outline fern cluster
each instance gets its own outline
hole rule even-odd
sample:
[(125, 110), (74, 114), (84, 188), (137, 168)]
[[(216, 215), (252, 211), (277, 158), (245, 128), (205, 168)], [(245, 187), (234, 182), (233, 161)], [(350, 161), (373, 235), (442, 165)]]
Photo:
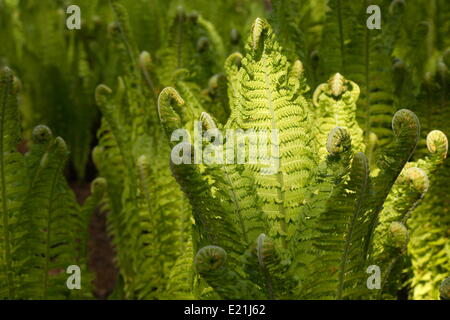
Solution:
[[(108, 204), (120, 209), (120, 213), (111, 213), (111, 229), (115, 237), (127, 297), (145, 298), (166, 297), (168, 291), (172, 297), (200, 298), (394, 298), (400, 286), (398, 280), (401, 275), (409, 236), (406, 225), (428, 189), (428, 181), (446, 155), (446, 149), (430, 149), (431, 155), (417, 163), (408, 163), (420, 137), (420, 126), (414, 113), (395, 106), (393, 78), (386, 81), (390, 74), (384, 71), (392, 54), (397, 15), (397, 3), (392, 4), (389, 13), (392, 21), (385, 35), (379, 35), (377, 40), (390, 38), (374, 49), (381, 59), (366, 52), (366, 64), (383, 77), (379, 88), (363, 81), (377, 76), (350, 68), (359, 64), (344, 61), (333, 66), (314, 65), (314, 56), (304, 57), (311, 65), (292, 60), (297, 49), (286, 40), (288, 57), (284, 56), (269, 25), (258, 18), (246, 47), (247, 54), (232, 53), (220, 67), (220, 58), (238, 48), (224, 45), (220, 34), (197, 13), (187, 13), (180, 6), (176, 9), (166, 44), (151, 53), (143, 52), (139, 55), (125, 7), (114, 1), (121, 38), (117, 43), (122, 49), (125, 63), (130, 65), (128, 75), (120, 79), (115, 95), (106, 87), (98, 87), (98, 101), (114, 139), (104, 136), (106, 145), (97, 147), (94, 154), (102, 176), (115, 175), (118, 193), (111, 193)], [(173, 129), (184, 128), (193, 133), (194, 121), (199, 119), (207, 129), (280, 129), (280, 171), (275, 175), (262, 175), (259, 165), (171, 165), (172, 172), (190, 202), (191, 209), (176, 188), (172, 189), (183, 209), (174, 221), (194, 219), (191, 240), (190, 223), (184, 224), (185, 243), (181, 245), (177, 258), (160, 258), (168, 262), (173, 271), (162, 276), (156, 271), (129, 271), (122, 263), (146, 263), (151, 257), (139, 257), (136, 252), (145, 250), (135, 244), (125, 249), (120, 248), (132, 237), (122, 235), (132, 232), (140, 237), (150, 231), (147, 226), (138, 231), (129, 215), (141, 206), (138, 200), (127, 200), (129, 189), (145, 197), (148, 208), (157, 207), (156, 199), (165, 178), (152, 180), (157, 183), (153, 194), (147, 186), (131, 187), (142, 173), (142, 163), (155, 167), (169, 158), (169, 149), (160, 146), (161, 135), (154, 113), (155, 95), (159, 93), (159, 116), (169, 138)], [(366, 269), (371, 263), (382, 267), (382, 289), (375, 294), (365, 287)], [(361, 37), (349, 33), (344, 36), (354, 36), (353, 42), (342, 38), (340, 54), (351, 53), (348, 61), (363, 57), (356, 49), (364, 46)], [(143, 274), (148, 274), (148, 285), (157, 277), (161, 284), (153, 286), (153, 293), (137, 293), (132, 283), (141, 283)], [(447, 144), (445, 136), (441, 132), (429, 136), (429, 144)], [(331, 77), (311, 94), (309, 87), (331, 72)], [(181, 231), (175, 225), (167, 227), (161, 223), (156, 226), (168, 234)], [(158, 149), (143, 157), (139, 148), (148, 143), (147, 148), (157, 145)], [(356, 20), (363, 20), (362, 6), (351, 8)], [(328, 50), (335, 43), (324, 38), (321, 45)], [(167, 163), (157, 173), (169, 177)], [(349, 80), (338, 72), (347, 74), (362, 84)], [(195, 254), (195, 268), (191, 267), (192, 249)], [(379, 111), (366, 112), (371, 104)], [(333, 15), (339, 10), (330, 3)], [(102, 171), (101, 167), (111, 164), (111, 168)], [(393, 134), (389, 130), (393, 116)], [(119, 166), (119, 155), (125, 165)], [(122, 207), (127, 202), (131, 208)], [(265, 244), (269, 249), (263, 254)]]
[(1, 34), (2, 47), (0, 51), (0, 65), (6, 65), (14, 69), (21, 81), (24, 88), (21, 105), (25, 136), (30, 140), (32, 129), (38, 124), (44, 124), (52, 128), (55, 134), (64, 137), (72, 152), (68, 159), (80, 182), (85, 178), (87, 164), (94, 136), (93, 131), (98, 115), (93, 93), (98, 82), (107, 80), (116, 71), (110, 67), (117, 59), (113, 51), (106, 50), (108, 39), (103, 36), (106, 32), (109, 16), (106, 5), (102, 1), (94, 0), (78, 0), (70, 2), (71, 5), (79, 5), (82, 9), (82, 28), (78, 30), (70, 30), (66, 28), (67, 8), (66, 2), (58, 0), (22, 0), (20, 1), (2, 1), (0, 5)]
[[(334, 0), (326, 1), (275, 1), (280, 5), (274, 7), (272, 18), (276, 24), (278, 16), (291, 17), (285, 26), (276, 28), (284, 48), (294, 48), (295, 52), (311, 65), (306, 70), (309, 85), (315, 86), (337, 71), (357, 83), (361, 89), (361, 96), (357, 104), (358, 123), (364, 131), (364, 140), (367, 146), (366, 150), (372, 170), (376, 170), (375, 158), (378, 150), (390, 141), (390, 114), (401, 108), (407, 108), (417, 113), (422, 123), (421, 137), (414, 159), (422, 157), (427, 153), (426, 138), (432, 129), (440, 128), (448, 136), (448, 90), (449, 42), (446, 36), (450, 30), (449, 20), (450, 8), (447, 1), (405, 1), (401, 0), (371, 1), (369, 5), (378, 5), (381, 10), (381, 30), (370, 30), (366, 28), (368, 1), (351, 2)], [(405, 284), (412, 289), (410, 297), (414, 299), (439, 299), (439, 283), (448, 276), (448, 204), (445, 194), (448, 189), (448, 158), (431, 180), (430, 189), (427, 196), (410, 213), (408, 222), (411, 232), (411, 239), (403, 279), (410, 278)], [(294, 7), (301, 12), (307, 12), (307, 18), (301, 19), (301, 15), (292, 15), (287, 12)], [(301, 42), (292, 37), (301, 31), (303, 35)]]
[[(68, 156), (68, 149), (62, 137), (55, 138), (49, 128), (42, 125), (35, 127), (32, 134), (33, 142), (28, 152), (24, 155), (17, 151), (18, 145), (21, 141), (21, 129), (17, 98), (20, 83), (9, 68), (2, 68), (0, 75), (0, 177), (1, 181), (0, 264), (0, 299), (43, 299), (88, 298), (92, 296), (89, 272), (87, 268), (87, 246), (89, 218), (102, 197), (106, 183), (104, 179), (99, 178), (92, 183), (92, 194), (81, 208), (77, 203), (74, 194), (68, 185), (63, 174), (63, 169)], [(82, 290), (70, 291), (66, 285), (66, 268), (71, 265), (76, 265), (80, 267), (82, 275)]]
[[(449, 129), (450, 7), (446, 0), (377, 0), (373, 1), (309, 0), (226, 0), (73, 0), (82, 12), (82, 30), (68, 30), (65, 25), (66, 0), (0, 0), (0, 107), (0, 177), (1, 181), (0, 250), (0, 298), (17, 299), (91, 298), (92, 276), (87, 267), (90, 214), (98, 207), (107, 214), (108, 230), (113, 240), (119, 274), (112, 298), (139, 299), (394, 299), (404, 290), (411, 299), (448, 299), (449, 253), (449, 162), (447, 158)], [(232, 146), (238, 139), (221, 133), (227, 132), (277, 132), (261, 144), (268, 153), (262, 163), (242, 162)], [(67, 167), (75, 169), (79, 181), (85, 180), (90, 154), (100, 177), (93, 181), (91, 196), (79, 207), (65, 177)], [(200, 151), (193, 141), (173, 141), (173, 132), (179, 128), (194, 138), (200, 126), (225, 140), (225, 150), (209, 139)], [(65, 267), (78, 264), (82, 270), (82, 291), (67, 289)], [(381, 29), (367, 29), (368, 5), (378, 5), (381, 10)], [(381, 269), (380, 289), (370, 290), (367, 281), (374, 266)], [(179, 152), (193, 161), (206, 154), (204, 163), (176, 164), (170, 155)], [(255, 144), (249, 138), (240, 146), (249, 151)], [(231, 160), (215, 164), (207, 159), (220, 159), (231, 154)]]
[[(428, 188), (428, 175), (418, 167), (411, 167), (397, 178), (414, 151), (420, 136), (420, 121), (411, 111), (403, 109), (396, 112), (392, 121), (392, 142), (378, 154), (377, 169), (371, 173), (368, 160), (364, 153), (363, 133), (354, 117), (359, 93), (358, 85), (337, 74), (316, 89), (313, 96), (309, 96), (301, 61), (289, 63), (275, 39), (272, 29), (264, 20), (256, 19), (246, 49), (246, 55), (238, 58), (234, 54), (229, 58), (236, 64), (226, 63), (229, 80), (230, 117), (223, 128), (264, 130), (279, 129), (280, 166), (276, 173), (268, 175), (260, 164), (207, 166), (171, 164), (172, 169), (193, 207), (195, 248), (199, 248), (195, 260), (195, 269), (221, 297), (226, 299), (291, 298), (368, 298), (372, 295), (366, 286), (366, 268), (370, 265), (379, 265), (383, 271), (383, 285), (387, 282), (398, 256), (406, 250), (408, 233), (403, 220)], [(169, 139), (174, 129), (183, 127), (189, 121), (190, 97), (184, 99), (174, 88), (166, 88), (160, 93), (159, 104), (160, 117)], [(445, 135), (440, 131), (429, 135), (430, 151), (437, 156), (422, 160), (425, 166), (432, 167), (445, 159), (448, 145)], [(203, 112), (199, 119), (205, 128), (220, 128), (207, 112)], [(411, 188), (410, 192), (398, 192), (402, 188)], [(322, 131), (331, 128), (325, 139)], [(391, 204), (396, 210), (388, 210)]]
[[(108, 180), (108, 196), (103, 208), (109, 212), (108, 221), (117, 251), (117, 261), (120, 268), (120, 285), (126, 298), (152, 299), (159, 298), (194, 298), (193, 289), (200, 295), (210, 297), (208, 286), (195, 276), (191, 266), (194, 255), (191, 231), (192, 225), (191, 207), (176, 182), (169, 168), (170, 148), (165, 142), (163, 129), (160, 125), (157, 110), (157, 97), (163, 86), (171, 85), (187, 96), (193, 97), (193, 119), (202, 113), (201, 104), (205, 101), (220, 119), (226, 119), (229, 113), (226, 81), (219, 64), (227, 53), (239, 46), (238, 30), (226, 30), (229, 43), (225, 42), (217, 29), (199, 13), (177, 6), (169, 10), (171, 24), (167, 35), (158, 35), (156, 43), (146, 51), (139, 52), (136, 39), (140, 34), (133, 29), (140, 20), (135, 20), (133, 14), (137, 14), (134, 6), (145, 6), (145, 2), (127, 2), (111, 1), (111, 8), (115, 19), (109, 29), (119, 54), (122, 71), (114, 91), (105, 85), (98, 86), (96, 93), (96, 99), (103, 116), (102, 124), (98, 134), (99, 143), (93, 151), (93, 158), (101, 176)], [(159, 20), (162, 25), (167, 21)], [(206, 90), (200, 89), (208, 85)]]

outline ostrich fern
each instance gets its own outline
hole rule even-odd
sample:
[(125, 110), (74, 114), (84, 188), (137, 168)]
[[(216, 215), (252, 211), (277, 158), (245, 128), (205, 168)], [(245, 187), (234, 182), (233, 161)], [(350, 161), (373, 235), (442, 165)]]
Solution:
[[(192, 237), (191, 207), (176, 183), (168, 165), (170, 150), (164, 139), (164, 134), (157, 115), (157, 98), (162, 86), (172, 85), (190, 101), (192, 108), (187, 116), (192, 121), (200, 116), (202, 112), (208, 110), (225, 121), (229, 114), (226, 78), (221, 72), (220, 62), (231, 47), (237, 47), (237, 41), (225, 42), (215, 27), (198, 12), (189, 11), (179, 6), (174, 12), (169, 34), (159, 39), (159, 48), (152, 48), (139, 54), (138, 46), (146, 46), (136, 41), (136, 31), (132, 29), (140, 20), (134, 21), (135, 8), (145, 4), (141, 1), (132, 4), (125, 1), (111, 1), (111, 7), (116, 21), (109, 28), (123, 71), (114, 90), (104, 85), (97, 87), (96, 100), (103, 116), (101, 127), (98, 133), (99, 143), (93, 151), (94, 161), (100, 173), (108, 182), (107, 200), (103, 208), (109, 212), (108, 223), (116, 248), (125, 297), (139, 299), (172, 298), (217, 297), (205, 283), (195, 275), (191, 267), (194, 256)], [(208, 105), (207, 110), (203, 109), (203, 105)], [(202, 91), (203, 86), (209, 87)]]
[[(2, 43), (9, 43), (0, 49), (0, 65), (5, 64), (15, 69), (25, 89), (22, 95), (23, 102), (21, 107), (25, 138), (30, 139), (32, 130), (37, 124), (45, 124), (52, 128), (54, 132), (64, 138), (72, 152), (69, 156), (69, 161), (81, 182), (85, 177), (85, 172), (93, 136), (92, 130), (98, 115), (93, 95), (96, 83), (109, 77), (108, 73), (115, 70), (105, 64), (114, 65), (115, 55), (101, 49), (106, 47), (107, 39), (102, 36), (105, 32), (108, 16), (103, 14), (105, 6), (96, 0), (77, 0), (70, 3), (81, 7), (83, 27), (79, 30), (68, 30), (66, 26), (66, 7), (62, 1), (46, 0), (32, 0), (28, 1), (2, 1), (0, 13), (3, 26), (1, 34)], [(3, 16), (11, 17), (4, 20)]]
[[(292, 17), (286, 28), (277, 23), (277, 29), (288, 49), (286, 58), (266, 22), (258, 19), (246, 48), (247, 54), (233, 53), (221, 64), (222, 57), (239, 48), (233, 43), (237, 32), (232, 33), (232, 46), (223, 39), (225, 26), (214, 26), (201, 15), (209, 10), (206, 6), (198, 13), (171, 6), (172, 25), (158, 35), (152, 34), (159, 45), (139, 54), (138, 46), (147, 49), (139, 35), (141, 21), (133, 19), (137, 14), (128, 1), (111, 1), (116, 20), (109, 30), (119, 54), (123, 71), (114, 90), (102, 85), (97, 88), (97, 101), (104, 117), (98, 136), (100, 141), (93, 154), (99, 172), (108, 179), (108, 198), (104, 208), (110, 211), (109, 221), (117, 251), (126, 298), (169, 298), (394, 298), (398, 289), (402, 268), (409, 260), (408, 228), (414, 225), (415, 213), (446, 154), (445, 147), (430, 148), (431, 155), (420, 152), (414, 162), (408, 163), (419, 139), (419, 124), (414, 114), (407, 110), (396, 111), (404, 104), (413, 109), (414, 94), (405, 90), (411, 78), (399, 78), (390, 71), (390, 59), (403, 39), (397, 33), (405, 16), (411, 15), (403, 1), (381, 2), (387, 22), (382, 31), (365, 32), (365, 7), (360, 4), (352, 8), (344, 18), (340, 2), (331, 1), (323, 32), (318, 32), (319, 14), (307, 21)], [(182, 127), (193, 133), (193, 120), (200, 120), (206, 129), (277, 129), (281, 131), (281, 154), (280, 171), (275, 175), (260, 175), (260, 165), (171, 165), (173, 175), (190, 201), (190, 207), (168, 171), (167, 161), (170, 151), (164, 143), (154, 107), (158, 102), (161, 122), (167, 134)], [(382, 267), (382, 290), (373, 293), (365, 287), (366, 269), (371, 263)], [(292, 27), (301, 44), (320, 46), (318, 66), (314, 51), (304, 52), (289, 34)], [(446, 137), (436, 130), (429, 138), (429, 145), (446, 146)], [(322, 34), (322, 45), (315, 37), (301, 33), (305, 26), (315, 34)], [(277, 16), (286, 6), (276, 4), (272, 19), (277, 22)], [(158, 243), (167, 243), (165, 253), (157, 257)], [(313, 13), (312, 6), (301, 6), (305, 16)], [(357, 24), (358, 33), (348, 32), (352, 20)], [(336, 40), (333, 26), (337, 24), (342, 31)], [(136, 7), (147, 5), (142, 1), (133, 3)], [(357, 68), (360, 60), (369, 68)], [(294, 59), (298, 54), (306, 64)], [(394, 71), (401, 65), (397, 58)], [(310, 86), (318, 87), (310, 94)]]
[[(406, 5), (404, 12), (403, 26), (396, 50), (398, 58), (395, 62), (394, 69), (396, 76), (394, 80), (398, 100), (416, 112), (422, 120), (422, 136), (415, 158), (423, 156), (429, 150), (436, 153), (436, 148), (429, 144), (426, 137), (434, 128), (442, 128), (445, 134), (449, 135), (449, 79), (449, 45), (448, 38), (441, 36), (450, 30), (448, 20), (450, 13), (450, 7), (447, 2), (439, 0), (431, 3), (421, 1), (414, 5)], [(449, 257), (448, 208), (449, 202), (446, 194), (449, 187), (448, 181), (449, 159), (445, 159), (443, 167), (438, 168), (431, 180), (430, 188), (424, 199), (410, 215), (408, 226), (411, 230), (411, 240), (408, 247), (411, 267), (408, 269), (411, 276), (411, 299), (439, 299), (439, 285), (449, 274)], [(420, 160), (418, 165), (425, 170), (435, 170), (434, 168), (420, 165)], [(413, 36), (404, 36), (410, 32)], [(445, 143), (440, 147), (445, 149)]]
[[(407, 231), (402, 220), (408, 209), (413, 207), (427, 189), (428, 177), (433, 170), (414, 169), (413, 164), (397, 179), (413, 153), (420, 137), (420, 127), (418, 119), (410, 110), (403, 109), (396, 112), (392, 121), (392, 142), (378, 154), (377, 171), (370, 173), (368, 160), (363, 152), (362, 132), (355, 120), (355, 105), (359, 91), (358, 85), (336, 73), (327, 84), (320, 85), (312, 97), (309, 95), (301, 62), (289, 63), (275, 39), (270, 25), (262, 19), (256, 19), (247, 43), (245, 56), (234, 54), (226, 61), (231, 115), (223, 128), (244, 129), (279, 129), (280, 167), (277, 173), (270, 175), (261, 174), (261, 165), (171, 165), (174, 175), (189, 199), (193, 209), (194, 227), (195, 269), (222, 298), (230, 299), (285, 298), (330, 298), (345, 299), (374, 297), (365, 285), (367, 265), (382, 264), (383, 277), (387, 278), (392, 270), (386, 263), (403, 251), (407, 242)], [(170, 137), (174, 129), (183, 128), (190, 120), (186, 116), (192, 108), (174, 88), (165, 88), (159, 96), (159, 114), (166, 133)], [(429, 148), (437, 156), (422, 160), (430, 166), (437, 165), (446, 155), (446, 148)], [(448, 143), (444, 134), (430, 134), (429, 145), (444, 146)], [(205, 128), (220, 128), (208, 114), (202, 113), (200, 120)], [(396, 213), (382, 211), (392, 201), (403, 202)], [(334, 127), (325, 139), (315, 134), (322, 128)], [(399, 192), (407, 187), (414, 192)], [(395, 200), (390, 200), (389, 193), (396, 195)]]
[[(411, 253), (412, 267), (414, 276), (412, 281), (413, 293), (413, 299), (439, 299), (439, 291), (437, 287), (448, 275), (450, 271), (448, 262), (450, 258), (449, 253), (449, 224), (450, 226), (447, 192), (449, 188), (448, 180), (450, 167), (449, 159), (442, 159), (444, 166), (435, 169), (424, 166), (424, 170), (436, 170), (434, 176), (431, 180), (431, 185), (428, 195), (412, 214), (409, 224), (412, 231), (412, 240), (409, 247)], [(427, 74), (418, 94), (416, 103), (414, 107), (418, 114), (424, 118), (426, 129), (431, 130), (435, 125), (445, 128), (444, 132), (448, 135), (450, 126), (449, 117), (449, 88), (450, 78), (448, 69), (449, 61), (444, 62), (448, 52), (437, 59), (436, 63), (438, 67), (435, 74)], [(427, 143), (420, 149), (421, 153), (427, 150), (440, 153), (436, 150), (447, 150), (448, 146), (444, 143), (435, 145)]]
[[(402, 0), (350, 1), (328, 0), (225, 1), (191, 0), (73, 0), (82, 9), (82, 30), (65, 30), (63, 0), (0, 1), (0, 66), (11, 65), (17, 72), (25, 90), (21, 95), (22, 124), (17, 109), (18, 81), (8, 69), (1, 70), (0, 97), (1, 110), (0, 145), (0, 298), (90, 298), (90, 275), (87, 269), (87, 224), (98, 202), (108, 214), (108, 229), (113, 237), (120, 275), (115, 296), (133, 299), (314, 299), (392, 299), (406, 286), (413, 299), (448, 299), (449, 254), (448, 182), (449, 74), (449, 7), (446, 0)], [(208, 130), (277, 130), (279, 141), (265, 140), (266, 150), (279, 143), (278, 170), (263, 164), (174, 164), (168, 159), (176, 142), (164, 140), (177, 128), (195, 134), (195, 120)], [(79, 178), (83, 178), (97, 113), (95, 102), (102, 116), (92, 157), (101, 177), (92, 183), (92, 195), (80, 208), (62, 173), (68, 159), (75, 168)], [(69, 291), (65, 285), (64, 268), (75, 263), (82, 268), (83, 291)], [(366, 26), (368, 4), (381, 6), (382, 30), (369, 30)], [(381, 267), (381, 290), (366, 289), (367, 269), (371, 264)], [(17, 151), (21, 124), (30, 146), (25, 156)], [(247, 42), (241, 39), (250, 21), (266, 14), (274, 29), (263, 19), (256, 19)], [(207, 143), (206, 150), (219, 153), (214, 143)], [(36, 123), (48, 124), (61, 137), (54, 138), (49, 128)], [(200, 151), (185, 145), (191, 156)]]
[(124, 73), (118, 80), (117, 88), (114, 93), (107, 85), (99, 85), (96, 91), (96, 101), (103, 115), (103, 120), (98, 133), (99, 143), (93, 151), (94, 161), (100, 173), (108, 182), (107, 198), (103, 208), (109, 211), (108, 224), (117, 252), (117, 257), (125, 298), (134, 299), (151, 299), (183, 295), (177, 280), (183, 278), (182, 274), (172, 274), (173, 265), (181, 265), (193, 255), (190, 243), (190, 216), (189, 207), (170, 172), (167, 162), (170, 152), (167, 146), (161, 139), (162, 132), (156, 121), (157, 117), (154, 99), (157, 82), (152, 71), (153, 67), (149, 53), (145, 52), (139, 55), (130, 27), (127, 12), (124, 6), (114, 1), (112, 7), (116, 20), (111, 31), (121, 57)]
[[(33, 130), (33, 142), (29, 152), (23, 155), (17, 151), (21, 136), (17, 97), (19, 86), (18, 80), (9, 68), (3, 68), (0, 72), (0, 190), (1, 194), (0, 251), (0, 299), (41, 299), (88, 298), (92, 296), (90, 281), (92, 277), (87, 269), (87, 242), (89, 218), (100, 200), (105, 188), (105, 180), (99, 177), (92, 183), (92, 195), (86, 201), (83, 207), (79, 206), (63, 175), (63, 169), (68, 156), (68, 151), (64, 141), (61, 137), (54, 138), (48, 127), (40, 125)], [(71, 265), (78, 265), (82, 273), (82, 290), (69, 291), (66, 285), (65, 269)]]

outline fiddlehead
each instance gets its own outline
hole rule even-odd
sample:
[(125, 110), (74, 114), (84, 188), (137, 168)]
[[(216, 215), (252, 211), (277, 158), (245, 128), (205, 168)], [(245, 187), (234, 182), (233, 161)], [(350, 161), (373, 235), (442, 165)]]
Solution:
[(351, 145), (350, 139), (350, 135), (348, 133), (344, 128), (340, 127), (334, 127), (336, 128), (332, 129), (328, 135), (328, 137), (326, 145), (326, 149), (330, 155), (334, 155), (339, 154), (350, 149)]
[(165, 130), (166, 134), (169, 138), (172, 133), (172, 131), (182, 127), (181, 118), (178, 112), (181, 107), (184, 106), (184, 101), (175, 89), (169, 87), (162, 90), (159, 96), (158, 101), (158, 109), (160, 120)]
[(225, 299), (252, 299), (261, 297), (261, 294), (258, 288), (251, 282), (247, 279), (243, 278), (227, 267), (227, 254), (225, 250), (217, 246), (206, 246), (199, 250), (196, 255), (194, 262), (197, 272), (199, 272), (201, 276), (205, 278), (209, 285), (214, 288), (221, 297)]
[(443, 300), (450, 300), (450, 277), (448, 278), (447, 278), (441, 283), (440, 288), (440, 299)]

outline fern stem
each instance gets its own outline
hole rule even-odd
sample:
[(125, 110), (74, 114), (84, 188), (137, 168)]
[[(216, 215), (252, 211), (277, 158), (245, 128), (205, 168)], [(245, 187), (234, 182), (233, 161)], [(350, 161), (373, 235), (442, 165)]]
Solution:
[(7, 277), (8, 287), (8, 298), (13, 300), (15, 295), (14, 284), (14, 280), (12, 276), (12, 263), (11, 248), (9, 230), (9, 216), (8, 209), (6, 203), (6, 178), (4, 164), (4, 131), (5, 114), (6, 110), (8, 101), (8, 95), (11, 88), (11, 81), (5, 81), (5, 89), (3, 94), (0, 123), (0, 152), (1, 174), (2, 194), (3, 228), (5, 252), (5, 264)]
[[(352, 242), (352, 238), (354, 230), (358, 216), (363, 212), (363, 206), (364, 196), (366, 192), (368, 185), (367, 186), (368, 181), (366, 179), (364, 183), (361, 187), (359, 195), (357, 199), (356, 206), (355, 210), (350, 223), (350, 228), (346, 236), (345, 242), (346, 242), (343, 256), (340, 267), (339, 274), (339, 281), (337, 295), (338, 300), (342, 298), (343, 289), (344, 283), (345, 270), (347, 265), (348, 254), (350, 253), (350, 247)], [(367, 173), (369, 170), (367, 166), (366, 167), (366, 162), (362, 162), (365, 166), (364, 171)]]
[(385, 272), (384, 271), (385, 275), (381, 283), (380, 288), (377, 293), (377, 299), (380, 300), (382, 296), (383, 290), (395, 265), (398, 261), (400, 258), (400, 256), (395, 256), (390, 262)]
[(145, 83), (147, 84), (155, 99), (155, 101), (157, 101), (158, 95), (157, 96), (157, 91), (151, 77), (150, 76), (148, 71), (144, 69), (143, 68), (142, 72), (144, 76)]

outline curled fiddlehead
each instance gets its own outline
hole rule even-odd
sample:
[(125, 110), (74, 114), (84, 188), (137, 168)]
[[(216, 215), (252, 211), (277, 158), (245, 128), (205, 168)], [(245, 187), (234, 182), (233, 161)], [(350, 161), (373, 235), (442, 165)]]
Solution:
[(427, 142), (427, 147), (430, 153), (435, 154), (437, 154), (439, 158), (444, 159), (446, 158), (448, 151), (448, 140), (446, 136), (442, 131), (438, 130), (433, 130), (427, 135), (426, 144)]
[(440, 288), (440, 299), (443, 300), (450, 300), (450, 277), (448, 277), (441, 283)]
[(256, 49), (265, 31), (268, 27), (268, 25), (266, 21), (260, 18), (257, 18), (254, 23), (252, 27), (252, 45), (254, 49)]
[(388, 237), (388, 245), (391, 247), (395, 248), (401, 252), (405, 252), (406, 248), (409, 238), (409, 233), (406, 227), (403, 223), (395, 221), (390, 224), (389, 228)]
[(195, 257), (194, 263), (198, 272), (201, 274), (211, 271), (217, 270), (225, 265), (227, 259), (227, 255), (224, 249), (220, 247), (216, 246), (206, 246), (199, 250)]
[(52, 134), (51, 130), (46, 126), (42, 125), (37, 125), (33, 130), (32, 135), (32, 139), (34, 143), (42, 144), (46, 144), (51, 140), (53, 135)]
[(332, 155), (337, 155), (335, 154), (341, 153), (348, 150), (351, 146), (351, 141), (350, 136), (347, 131), (344, 128), (340, 127), (334, 127), (336, 128), (332, 129), (328, 136), (326, 147), (327, 151)]
[(160, 120), (165, 130), (167, 136), (170, 138), (172, 131), (178, 128), (181, 128), (181, 118), (179, 114), (174, 110), (178, 110), (184, 105), (184, 101), (175, 89), (170, 87), (167, 87), (161, 91), (158, 100), (158, 109)]
[(197, 271), (208, 283), (211, 287), (215, 289), (220, 296), (225, 299), (249, 299), (261, 297), (261, 293), (258, 287), (249, 280), (244, 278), (227, 266), (227, 254), (225, 250), (217, 246), (209, 245), (199, 250), (195, 256), (194, 263)]

